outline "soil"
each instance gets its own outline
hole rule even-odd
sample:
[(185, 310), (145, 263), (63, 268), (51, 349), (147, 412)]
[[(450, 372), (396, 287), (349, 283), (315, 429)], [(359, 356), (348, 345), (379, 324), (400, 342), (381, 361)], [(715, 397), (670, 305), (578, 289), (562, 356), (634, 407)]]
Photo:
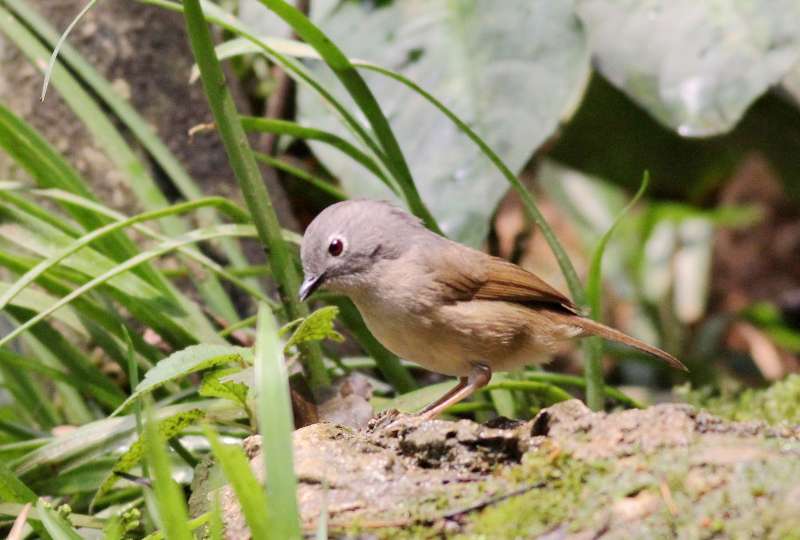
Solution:
[[(331, 423), (318, 423), (295, 431), (294, 440), (298, 495), (304, 528), (311, 536), (321, 515), (326, 512), (331, 538), (629, 538), (800, 538), (800, 425), (769, 426), (760, 422), (730, 422), (688, 405), (666, 404), (645, 409), (596, 414), (575, 399), (552, 406), (526, 423), (500, 419), (484, 426), (471, 421), (422, 420), (397, 413), (381, 416), (360, 431)], [(195, 483), (192, 510), (195, 515), (207, 509), (209, 488), (220, 486), (228, 539), (250, 537), (231, 486), (224, 486), (218, 472), (206, 462)], [(262, 471), (260, 441), (257, 435), (244, 441), (256, 475)]]

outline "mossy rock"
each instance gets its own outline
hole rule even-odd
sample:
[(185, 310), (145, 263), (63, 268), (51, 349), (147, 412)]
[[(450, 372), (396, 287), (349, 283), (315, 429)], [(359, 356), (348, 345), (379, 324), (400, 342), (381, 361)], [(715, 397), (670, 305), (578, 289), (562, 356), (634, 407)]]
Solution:
[[(529, 422), (505, 422), (498, 428), (467, 421), (426, 421), (401, 415), (390, 422), (376, 422), (367, 430), (356, 431), (330, 424), (311, 425), (295, 432), (295, 464), (299, 482), (298, 496), (305, 530), (312, 534), (321, 513), (327, 512), (331, 538), (460, 538), (464, 539), (563, 538), (800, 538), (800, 427), (784, 425), (775, 428), (759, 422), (739, 423), (726, 421), (687, 405), (668, 405), (611, 413), (593, 413), (577, 400), (551, 406)], [(247, 528), (233, 497), (222, 499), (230, 502), (224, 512), (229, 537), (243, 538)], [(262, 470), (259, 452), (250, 461), (256, 471)]]

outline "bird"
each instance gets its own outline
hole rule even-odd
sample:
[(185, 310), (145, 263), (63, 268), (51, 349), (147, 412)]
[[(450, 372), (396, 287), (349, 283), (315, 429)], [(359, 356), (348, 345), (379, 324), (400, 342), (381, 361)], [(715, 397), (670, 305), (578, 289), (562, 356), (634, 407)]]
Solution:
[(389, 202), (366, 199), (354, 199), (335, 203), (318, 214), (304, 232), (300, 252), (304, 278), (298, 295), (303, 302), (319, 287), (349, 297), (358, 309), (371, 333), (390, 351), (431, 371), (458, 378), (458, 384), (418, 413), (425, 419), (433, 418), (488, 384), (493, 372), (515, 370), (527, 365), (541, 363), (565, 341), (588, 336), (597, 336), (633, 347), (660, 359), (676, 369), (687, 370), (683, 363), (669, 353), (584, 316), (569, 298), (534, 274), (513, 263), (450, 240), (430, 230), (416, 217)]

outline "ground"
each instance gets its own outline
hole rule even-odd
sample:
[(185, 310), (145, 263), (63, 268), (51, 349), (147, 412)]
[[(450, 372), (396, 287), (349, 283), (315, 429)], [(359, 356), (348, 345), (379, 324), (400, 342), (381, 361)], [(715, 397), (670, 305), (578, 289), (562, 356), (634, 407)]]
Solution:
[[(499, 420), (488, 426), (468, 421), (423, 420), (402, 414), (375, 420), (366, 429), (356, 430), (329, 423), (313, 424), (295, 432), (295, 460), (304, 528), (312, 534), (321, 513), (327, 512), (331, 537), (360, 538), (621, 538), (800, 538), (800, 426), (727, 421), (687, 405), (670, 404), (612, 413), (593, 413), (575, 399), (546, 409), (528, 423)], [(230, 486), (222, 489), (227, 538), (247, 538), (246, 528)], [(244, 443), (255, 471), (261, 472), (260, 440), (253, 436)], [(198, 475), (192, 511), (203, 512), (206, 491), (201, 486), (206, 475)]]

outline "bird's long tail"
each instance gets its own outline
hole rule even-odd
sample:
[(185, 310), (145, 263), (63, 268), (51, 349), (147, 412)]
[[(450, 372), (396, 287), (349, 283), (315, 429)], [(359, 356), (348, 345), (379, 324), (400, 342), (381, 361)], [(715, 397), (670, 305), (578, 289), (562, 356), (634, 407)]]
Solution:
[(675, 357), (664, 351), (612, 328), (587, 318), (581, 317), (571, 317), (570, 322), (580, 327), (584, 331), (586, 336), (591, 335), (600, 337), (627, 345), (659, 358), (668, 363), (671, 367), (685, 371), (688, 371), (687, 367)]

